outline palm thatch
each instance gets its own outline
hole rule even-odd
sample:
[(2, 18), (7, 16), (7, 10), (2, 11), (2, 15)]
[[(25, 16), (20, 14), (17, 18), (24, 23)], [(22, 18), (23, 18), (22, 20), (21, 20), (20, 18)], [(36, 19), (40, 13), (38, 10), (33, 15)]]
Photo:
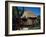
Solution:
[(29, 11), (24, 11), (23, 15), (20, 17), (22, 17), (26, 16), (27, 18), (30, 17), (37, 17), (33, 12)]

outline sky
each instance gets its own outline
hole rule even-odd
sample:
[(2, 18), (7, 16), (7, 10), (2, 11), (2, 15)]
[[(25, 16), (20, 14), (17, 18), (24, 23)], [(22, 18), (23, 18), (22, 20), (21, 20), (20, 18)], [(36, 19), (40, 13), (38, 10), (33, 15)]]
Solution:
[(40, 15), (40, 8), (39, 7), (19, 7), (17, 8), (22, 10), (24, 8), (24, 11), (31, 11), (36, 15), (38, 15), (36, 16)]

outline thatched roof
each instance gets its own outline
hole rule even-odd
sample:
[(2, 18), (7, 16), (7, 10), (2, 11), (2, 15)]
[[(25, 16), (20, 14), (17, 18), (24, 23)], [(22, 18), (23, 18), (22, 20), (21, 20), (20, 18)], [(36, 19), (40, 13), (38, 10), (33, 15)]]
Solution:
[(24, 11), (23, 15), (20, 17), (25, 17), (23, 16), (30, 17), (37, 17), (33, 12), (29, 11)]

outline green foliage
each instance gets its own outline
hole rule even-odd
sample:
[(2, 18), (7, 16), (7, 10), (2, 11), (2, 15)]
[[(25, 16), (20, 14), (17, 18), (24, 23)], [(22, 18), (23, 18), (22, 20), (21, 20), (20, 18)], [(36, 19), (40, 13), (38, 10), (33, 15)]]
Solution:
[(37, 16), (35, 24), (35, 27), (39, 27), (40, 29), (40, 16)]
[(12, 14), (13, 12), (13, 16), (16, 16), (21, 17), (24, 12), (24, 7), (23, 10), (19, 9), (17, 8), (19, 7), (13, 7), (12, 11), (13, 10)]

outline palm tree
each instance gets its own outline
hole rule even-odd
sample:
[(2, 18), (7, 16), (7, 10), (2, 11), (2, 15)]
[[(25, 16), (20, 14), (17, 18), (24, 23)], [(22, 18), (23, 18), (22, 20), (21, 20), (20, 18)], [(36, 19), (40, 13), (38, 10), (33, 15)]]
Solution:
[[(24, 12), (24, 7), (23, 10), (19, 9), (17, 8), (19, 7), (13, 7), (12, 15), (13, 13), (12, 18), (13, 16), (13, 29), (15, 30), (20, 28), (15, 26), (20, 26), (19, 23), (20, 25), (21, 18), (20, 18)], [(18, 23), (17, 24), (17, 25), (14, 24)]]

